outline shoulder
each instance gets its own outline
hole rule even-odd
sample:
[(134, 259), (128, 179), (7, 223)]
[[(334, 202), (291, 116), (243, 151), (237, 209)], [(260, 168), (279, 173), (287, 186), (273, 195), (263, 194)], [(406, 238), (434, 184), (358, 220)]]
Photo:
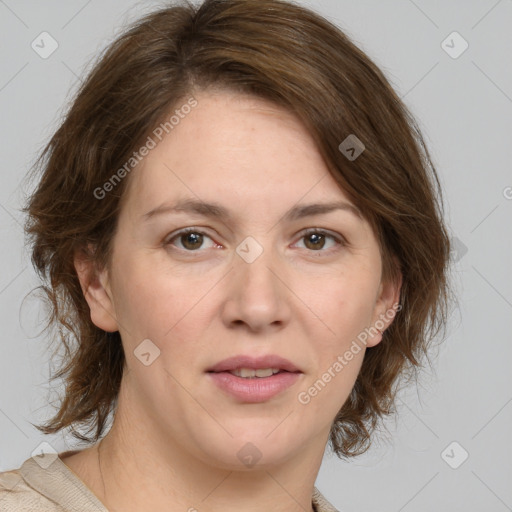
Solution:
[(0, 473), (0, 512), (65, 512), (71, 510), (83, 512), (109, 512), (79, 477), (73, 473), (57, 454), (42, 453), (28, 459), (17, 469)]
[(5, 512), (62, 512), (64, 509), (50, 500), (35, 489), (28, 485), (22, 476), (19, 469), (15, 469), (10, 471), (0, 472), (0, 511)]

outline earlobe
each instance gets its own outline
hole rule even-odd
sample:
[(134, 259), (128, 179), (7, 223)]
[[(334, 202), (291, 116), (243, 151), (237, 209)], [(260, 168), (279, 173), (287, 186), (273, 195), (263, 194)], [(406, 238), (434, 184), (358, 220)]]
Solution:
[(75, 253), (74, 264), (81, 287), (90, 310), (91, 320), (96, 326), (108, 332), (116, 332), (118, 328), (110, 287), (107, 269), (98, 270), (93, 259), (82, 251), (76, 254)]
[(385, 331), (391, 324), (400, 308), (399, 304), (402, 281), (402, 274), (398, 273), (396, 277), (380, 284), (378, 296), (375, 307), (370, 332), (371, 334), (368, 340), (367, 346), (370, 347), (374, 346), (381, 342)]

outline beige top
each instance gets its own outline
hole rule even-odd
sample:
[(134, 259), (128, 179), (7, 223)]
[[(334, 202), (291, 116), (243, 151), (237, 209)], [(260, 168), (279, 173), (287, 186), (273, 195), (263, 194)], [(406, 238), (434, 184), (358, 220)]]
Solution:
[[(108, 510), (85, 484), (58, 456), (46, 454), (42, 456), (30, 457), (17, 469), (0, 473), (0, 512), (108, 512)], [(315, 486), (312, 498), (313, 509), (317, 512), (338, 512), (323, 496)]]

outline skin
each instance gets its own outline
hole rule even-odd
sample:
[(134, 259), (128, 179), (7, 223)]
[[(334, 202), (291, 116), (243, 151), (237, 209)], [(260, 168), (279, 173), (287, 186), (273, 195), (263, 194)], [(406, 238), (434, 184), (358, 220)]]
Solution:
[[(100, 445), (100, 463), (97, 445), (61, 458), (81, 478), (110, 511), (176, 510), (221, 511), (312, 511), (311, 496), (334, 417), (350, 393), (363, 361), (364, 347), (307, 406), (298, 402), (298, 393), (308, 389), (347, 350), (357, 335), (398, 302), (400, 283), (383, 282), (380, 249), (368, 221), (345, 209), (289, 221), (282, 218), (295, 205), (341, 201), (351, 203), (330, 174), (306, 128), (290, 113), (261, 99), (224, 92), (195, 93), (199, 105), (144, 158), (131, 175), (113, 244), (112, 266), (97, 272), (77, 255), (74, 261), (95, 325), (107, 331), (119, 331), (127, 359), (114, 424)], [(241, 403), (212, 384), (205, 370), (222, 360), (237, 354), (277, 354), (292, 361), (303, 372), (293, 386), (265, 403)], [(232, 217), (226, 221), (185, 212), (156, 215), (146, 222), (141, 216), (159, 205), (186, 198), (219, 203), (229, 210)], [(263, 254), (249, 264), (235, 252), (238, 245), (250, 235), (263, 247)], [(160, 356), (146, 367), (133, 352), (147, 338), (160, 349)], [(250, 441), (262, 455), (255, 467), (246, 467), (236, 455), (239, 450)], [(168, 236), (190, 226), (204, 233), (203, 244), (185, 237)], [(339, 238), (314, 238), (303, 231), (315, 227)], [(367, 346), (374, 346), (382, 340), (380, 334), (368, 340)]]

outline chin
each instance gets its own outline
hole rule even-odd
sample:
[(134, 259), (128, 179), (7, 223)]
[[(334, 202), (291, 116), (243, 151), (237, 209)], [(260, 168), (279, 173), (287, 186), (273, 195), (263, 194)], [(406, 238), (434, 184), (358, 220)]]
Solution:
[(239, 428), (236, 433), (227, 428), (233, 437), (226, 433), (219, 438), (203, 439), (198, 447), (202, 452), (201, 459), (218, 468), (231, 471), (244, 471), (265, 470), (285, 463), (303, 450), (305, 440), (303, 435), (297, 436), (298, 428), (294, 426), (295, 439), (289, 429), (283, 429), (280, 433), (276, 427), (282, 419), (278, 421), (264, 421), (257, 426), (253, 424), (245, 429)]

